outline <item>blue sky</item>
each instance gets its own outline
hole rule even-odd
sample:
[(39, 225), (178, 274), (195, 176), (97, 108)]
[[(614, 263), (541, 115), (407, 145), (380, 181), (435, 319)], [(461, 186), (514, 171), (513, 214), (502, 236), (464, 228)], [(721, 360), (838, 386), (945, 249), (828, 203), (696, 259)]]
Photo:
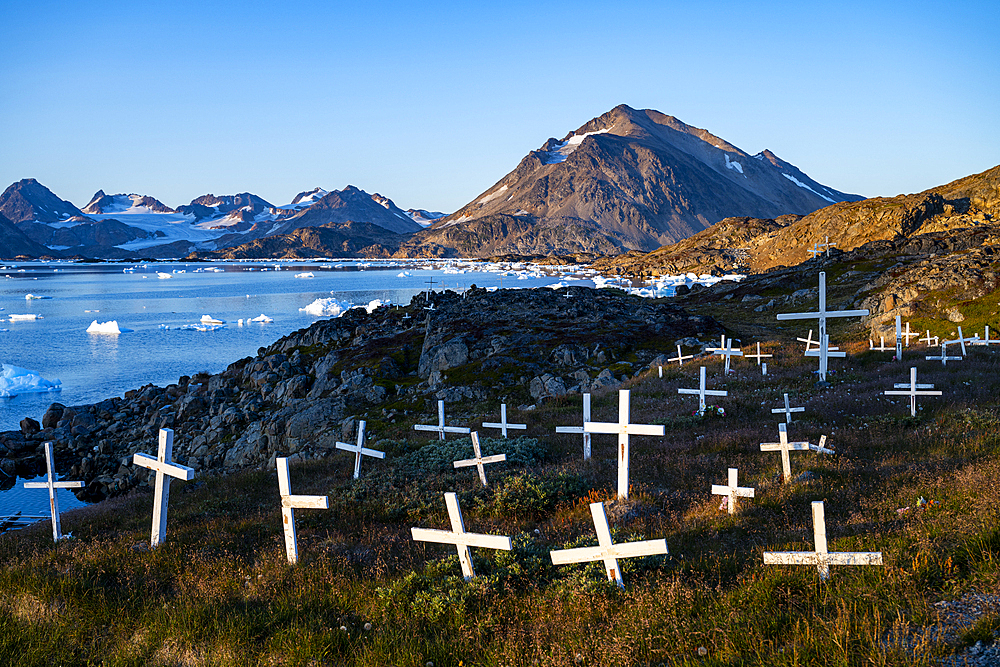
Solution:
[(918, 191), (1000, 164), (1000, 3), (993, 1), (940, 3), (915, 2), (761, 3), (733, 2), (319, 2), (4, 2), (0, 62), (0, 186), (34, 176), (62, 197), (82, 207), (96, 190), (149, 194), (174, 207), (205, 193), (253, 192), (276, 204), (288, 203), (297, 192), (319, 186), (334, 190), (350, 184), (391, 197), (399, 205), (451, 212), (482, 193), (552, 135), (560, 137), (619, 104), (656, 109), (722, 137), (752, 154), (767, 148), (826, 185), (872, 197)]

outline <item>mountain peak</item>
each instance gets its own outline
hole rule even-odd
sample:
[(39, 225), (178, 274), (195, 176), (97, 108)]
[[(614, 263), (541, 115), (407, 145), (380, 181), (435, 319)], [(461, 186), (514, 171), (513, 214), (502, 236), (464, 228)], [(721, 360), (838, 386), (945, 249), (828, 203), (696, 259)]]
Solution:
[(26, 221), (55, 222), (77, 215), (83, 216), (83, 212), (71, 203), (59, 198), (46, 187), (33, 178), (28, 178), (17, 182), (8, 187), (0, 197), (0, 212), (15, 224)]

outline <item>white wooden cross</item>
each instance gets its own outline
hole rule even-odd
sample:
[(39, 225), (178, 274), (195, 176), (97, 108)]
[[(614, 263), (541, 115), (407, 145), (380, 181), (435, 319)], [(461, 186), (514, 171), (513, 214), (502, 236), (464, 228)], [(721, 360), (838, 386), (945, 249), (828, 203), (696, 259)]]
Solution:
[(134, 453), (133, 464), (156, 471), (156, 475), (151, 536), (151, 546), (155, 548), (165, 539), (170, 485), (173, 478), (189, 481), (195, 477), (193, 468), (172, 463), (173, 429), (160, 429), (159, 438), (158, 453), (156, 459), (144, 453)]
[(720, 355), (725, 357), (724, 373), (728, 374), (730, 371), (731, 356), (743, 356), (743, 353), (741, 349), (732, 349), (732, 339), (730, 338), (719, 348), (707, 348), (707, 351), (716, 355)]
[(764, 564), (816, 565), (821, 580), (826, 580), (829, 576), (829, 565), (882, 565), (882, 552), (828, 552), (823, 501), (815, 501), (811, 503), (813, 517), (815, 550), (811, 552), (763, 552)]
[(905, 328), (902, 333), (902, 338), (903, 336), (905, 342), (905, 346), (908, 347), (909, 345), (909, 341), (911, 337), (916, 338), (920, 337), (918, 332), (911, 332), (910, 327), (910, 323), (907, 321), (905, 324)]
[(828, 361), (829, 357), (842, 358), (846, 357), (846, 352), (836, 351), (838, 349), (830, 347), (828, 334), (822, 337), (822, 344), (818, 349), (805, 352), (805, 356), (814, 356), (819, 358), (819, 374), (821, 381), (825, 381), (828, 370)]
[(760, 343), (759, 340), (756, 344), (756, 354), (745, 354), (744, 356), (748, 358), (755, 358), (758, 365), (761, 365), (761, 360), (764, 358), (770, 358), (774, 356), (771, 354), (762, 354), (761, 351)]
[(630, 435), (644, 435), (661, 436), (665, 435), (665, 426), (661, 425), (630, 424), (630, 390), (619, 390), (619, 419), (618, 423), (585, 422), (584, 427), (585, 431), (592, 433), (618, 434), (618, 498), (628, 498), (629, 488), (629, 474), (630, 446), (629, 439)]
[(482, 422), (482, 428), (492, 428), (501, 429), (502, 435), (505, 439), (508, 437), (507, 429), (520, 430), (526, 430), (526, 424), (514, 423), (507, 423), (507, 411), (506, 404), (501, 404), (501, 422), (497, 423)]
[(812, 331), (810, 328), (806, 339), (797, 336), (796, 340), (802, 342), (806, 343), (805, 353), (811, 350), (813, 345), (819, 346), (819, 341), (811, 339)]
[[(909, 383), (894, 383), (894, 390), (888, 390), (883, 393), (886, 395), (908, 395), (910, 399), (911, 416), (916, 416), (916, 398), (918, 395), (925, 396), (942, 396), (942, 391), (926, 391), (933, 389), (934, 384), (917, 384), (916, 378), (917, 374), (917, 367), (911, 367)], [(905, 388), (906, 391), (897, 391)]]
[(414, 429), (418, 431), (427, 431), (438, 432), (440, 440), (445, 440), (445, 432), (452, 433), (469, 434), (472, 430), (467, 427), (451, 427), (445, 425), (445, 417), (444, 400), (438, 400), (438, 412), (439, 420), (438, 425), (414, 425)]
[(476, 458), (456, 461), (453, 462), (454, 468), (469, 467), (475, 466), (478, 470), (479, 476), (484, 487), (487, 486), (487, 481), (484, 466), (484, 464), (496, 463), (506, 461), (506, 454), (502, 454), (483, 457), (481, 451), (478, 434), (477, 432), (472, 432), (471, 436), (475, 457)]
[(779, 423), (779, 443), (760, 443), (760, 451), (780, 451), (781, 455), (783, 476), (783, 481), (788, 482), (791, 480), (791, 475), (789, 451), (806, 451), (810, 449), (809, 443), (804, 441), (793, 442), (789, 442), (787, 438), (787, 429), (785, 423)]
[[(827, 332), (827, 318), (846, 317), (861, 317), (870, 315), (869, 309), (828, 311), (826, 305), (826, 272), (819, 272), (819, 302), (818, 311), (803, 313), (783, 313), (776, 316), (778, 321), (805, 319), (819, 319), (819, 329), (818, 333), (821, 347), (828, 345)], [(821, 373), (822, 379), (825, 380), (825, 373)], [(807, 349), (806, 355), (810, 354)], [(821, 356), (821, 366), (823, 365)]]
[(971, 337), (964, 337), (961, 326), (958, 326), (958, 339), (947, 341), (942, 341), (942, 345), (947, 345), (957, 343), (961, 344), (960, 345), (963, 357), (967, 355), (966, 343), (974, 344), (978, 344), (980, 340), (977, 334)]
[(475, 575), (471, 558), (470, 547), (511, 550), (512, 548), (510, 537), (471, 533), (465, 531), (461, 510), (455, 493), (446, 492), (444, 495), (450, 519), (452, 530), (448, 531), (436, 529), (411, 528), (412, 538), (417, 541), (421, 541), (456, 545), (464, 579), (469, 582)]
[(819, 242), (814, 242), (813, 248), (807, 250), (808, 253), (812, 254), (814, 258), (823, 253), (823, 251), (820, 246)]
[(585, 430), (585, 424), (591, 420), (591, 393), (583, 393), (583, 426), (556, 426), (555, 433), (579, 434), (583, 434), (583, 442), (584, 460), (589, 460), (591, 457), (591, 434)]
[(712, 485), (711, 490), (712, 494), (726, 496), (728, 501), (728, 513), (731, 515), (735, 513), (737, 497), (741, 497), (754, 498), (755, 488), (743, 487), (738, 486), (738, 468), (728, 468), (728, 485)]
[(824, 247), (826, 252), (826, 256), (829, 257), (829, 249), (836, 246), (836, 242), (830, 242), (828, 236), (825, 236), (825, 243), (820, 245), (819, 247)]
[(792, 408), (790, 405), (788, 394), (784, 392), (784, 408), (771, 409), (771, 413), (784, 413), (786, 418), (786, 423), (788, 424), (792, 423), (792, 412), (804, 412), (805, 408), (803, 407), (798, 407)]
[(560, 565), (583, 562), (604, 561), (605, 568), (609, 581), (615, 582), (619, 588), (624, 588), (622, 576), (617, 562), (617, 558), (625, 558), (665, 554), (669, 553), (665, 539), (643, 541), (618, 544), (613, 543), (603, 502), (589, 504), (599, 543), (598, 547), (584, 547), (549, 552), (554, 565)]
[(925, 360), (940, 360), (945, 367), (948, 361), (955, 361), (964, 359), (960, 356), (949, 356), (947, 353), (947, 342), (943, 342), (941, 345), (941, 350), (940, 355), (926, 355)]
[(930, 336), (929, 330), (927, 330), (925, 338), (918, 339), (920, 342), (924, 342), (929, 346), (934, 345), (938, 345), (939, 341), (939, 336)]
[[(668, 361), (669, 362), (677, 361), (679, 365), (683, 365), (683, 361), (686, 359), (693, 359), (695, 355), (686, 355), (686, 356), (682, 354), (681, 345), (677, 344), (677, 357), (669, 358)], [(662, 371), (660, 375), (662, 378)]]
[(362, 455), (383, 459), (385, 458), (385, 453), (380, 451), (364, 447), (366, 422), (362, 419), (358, 424), (358, 433), (356, 445), (340, 442), (335, 443), (336, 449), (355, 453), (355, 461), (353, 478), (358, 479), (360, 475), (360, 471)]
[(885, 341), (884, 336), (880, 336), (881, 341), (879, 347), (875, 347), (872, 340), (870, 338), (870, 350), (875, 351), (888, 351), (892, 348), (887, 348), (885, 345)]
[(698, 390), (690, 389), (678, 388), (678, 393), (681, 394), (699, 395), (699, 414), (704, 414), (706, 407), (705, 396), (720, 396), (724, 397), (728, 396), (727, 390), (706, 390), (706, 369), (703, 365), (700, 369), (700, 386)]
[(85, 481), (58, 481), (58, 476), (55, 471), (53, 444), (50, 440), (44, 443), (46, 460), (47, 476), (45, 482), (24, 482), (24, 489), (43, 488), (48, 488), (50, 503), (50, 509), (54, 542), (57, 542), (64, 537), (61, 533), (60, 512), (58, 504), (57, 488), (81, 488), (85, 486)]
[(996, 339), (990, 339), (990, 332), (989, 325), (985, 325), (984, 339), (979, 340), (976, 344), (981, 345), (987, 346), (991, 344), (1000, 344), (1000, 338)]
[(278, 476), (282, 510), (283, 526), (287, 559), (290, 564), (295, 564), (298, 558), (297, 543), (294, 514), (294, 509), (328, 509), (328, 496), (291, 495), (288, 459), (281, 456), (275, 459)]
[(832, 449), (825, 448), (825, 444), (827, 439), (827, 435), (821, 435), (818, 445), (814, 445), (810, 443), (808, 446), (810, 450), (819, 453), (829, 454), (831, 455), (835, 453)]

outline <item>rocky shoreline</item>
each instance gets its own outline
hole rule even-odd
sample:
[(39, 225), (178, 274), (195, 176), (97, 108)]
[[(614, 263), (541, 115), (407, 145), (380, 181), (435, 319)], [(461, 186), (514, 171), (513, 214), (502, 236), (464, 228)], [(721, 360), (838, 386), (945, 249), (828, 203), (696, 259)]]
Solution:
[(352, 309), (339, 318), (320, 321), (258, 350), (258, 355), (236, 361), (220, 374), (185, 376), (167, 387), (148, 385), (91, 405), (67, 406), (53, 402), (40, 422), (25, 417), (19, 431), (0, 432), (0, 486), (10, 488), (18, 477), (34, 476), (44, 470), (43, 442), (53, 441), (60, 477), (87, 481), (79, 497), (91, 501), (122, 494), (149, 481), (150, 472), (131, 463), (135, 451), (153, 452), (159, 428), (175, 430), (175, 460), (203, 472), (219, 473), (268, 466), (280, 455), (306, 459), (326, 456), (335, 450), (335, 441), (349, 439), (357, 419), (365, 419), (380, 432), (399, 430), (420, 419), (436, 419), (436, 400), (446, 400), (457, 417), (497, 410), (498, 405), (476, 407), (488, 401), (528, 406), (568, 393), (614, 389), (624, 380), (663, 360), (660, 353), (682, 343), (688, 350), (716, 342), (723, 328), (714, 318), (691, 314), (676, 305), (639, 298), (617, 291), (573, 287), (560, 289), (448, 292), (417, 296), (407, 307), (382, 307), (369, 314), (363, 309)]

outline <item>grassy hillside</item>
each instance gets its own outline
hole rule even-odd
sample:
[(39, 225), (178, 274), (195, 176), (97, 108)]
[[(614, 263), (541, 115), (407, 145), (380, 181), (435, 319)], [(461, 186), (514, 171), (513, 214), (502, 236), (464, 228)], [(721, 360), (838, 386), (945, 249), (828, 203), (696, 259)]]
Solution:
[[(979, 348), (947, 367), (923, 360), (924, 347), (911, 346), (900, 363), (855, 345), (850, 359), (832, 361), (831, 389), (817, 389), (800, 347), (781, 337), (765, 343), (770, 374), (765, 378), (753, 362), (737, 361), (728, 379), (715, 358), (630, 379), (633, 423), (663, 423), (667, 436), (633, 439), (631, 500), (615, 501), (615, 436), (594, 436), (594, 459), (583, 463), (579, 436), (554, 435), (554, 426), (580, 422), (580, 396), (556, 399), (530, 412), (511, 411), (510, 419), (530, 424), (524, 439), (484, 441), (486, 453), (507, 451), (510, 464), (488, 468), (490, 487), (483, 488), (472, 469), (453, 470), (450, 460), (472, 456), (468, 439), (439, 442), (412, 431), (415, 415), (379, 426), (369, 445), (387, 451), (386, 461), (364, 460), (362, 480), (350, 480), (354, 458), (343, 452), (291, 467), (293, 493), (330, 495), (330, 511), (298, 511), (300, 564), (285, 563), (276, 475), (273, 470), (174, 484), (166, 545), (148, 550), (152, 494), (138, 493), (65, 514), (62, 527), (75, 537), (54, 547), (46, 525), (0, 536), (0, 664), (9, 665), (731, 665), (937, 664), (939, 657), (966, 658), (977, 640), (988, 644), (1000, 629), (1000, 350)], [(622, 592), (606, 582), (601, 564), (553, 567), (548, 550), (597, 544), (587, 504), (605, 500), (616, 542), (666, 538), (671, 555), (620, 561), (626, 586)], [(763, 566), (762, 551), (813, 549), (811, 501), (824, 500), (830, 551), (882, 551), (884, 567), (833, 567), (830, 581), (821, 584), (813, 567)], [(478, 579), (464, 583), (453, 548), (411, 541), (410, 526), (448, 528), (444, 491), (458, 492), (467, 531), (511, 535), (513, 552), (472, 549)], [(781, 484), (778, 454), (759, 452), (759, 443), (777, 439), (775, 414), (784, 393), (805, 409), (789, 427), (790, 439), (815, 441), (824, 433), (836, 455), (792, 452), (793, 483)], [(725, 416), (694, 417), (697, 397), (678, 397), (677, 387), (695, 387), (701, 363), (709, 368), (709, 388), (726, 388)], [(894, 383), (907, 380), (911, 364), (945, 396), (921, 399), (917, 418), (909, 417), (908, 399), (880, 395)], [(709, 486), (724, 483), (728, 467), (739, 467), (740, 484), (757, 490), (734, 517), (720, 510)], [(617, 391), (594, 396), (594, 420), (617, 420)], [(462, 413), (457, 405), (451, 423), (473, 425), (498, 415)]]

